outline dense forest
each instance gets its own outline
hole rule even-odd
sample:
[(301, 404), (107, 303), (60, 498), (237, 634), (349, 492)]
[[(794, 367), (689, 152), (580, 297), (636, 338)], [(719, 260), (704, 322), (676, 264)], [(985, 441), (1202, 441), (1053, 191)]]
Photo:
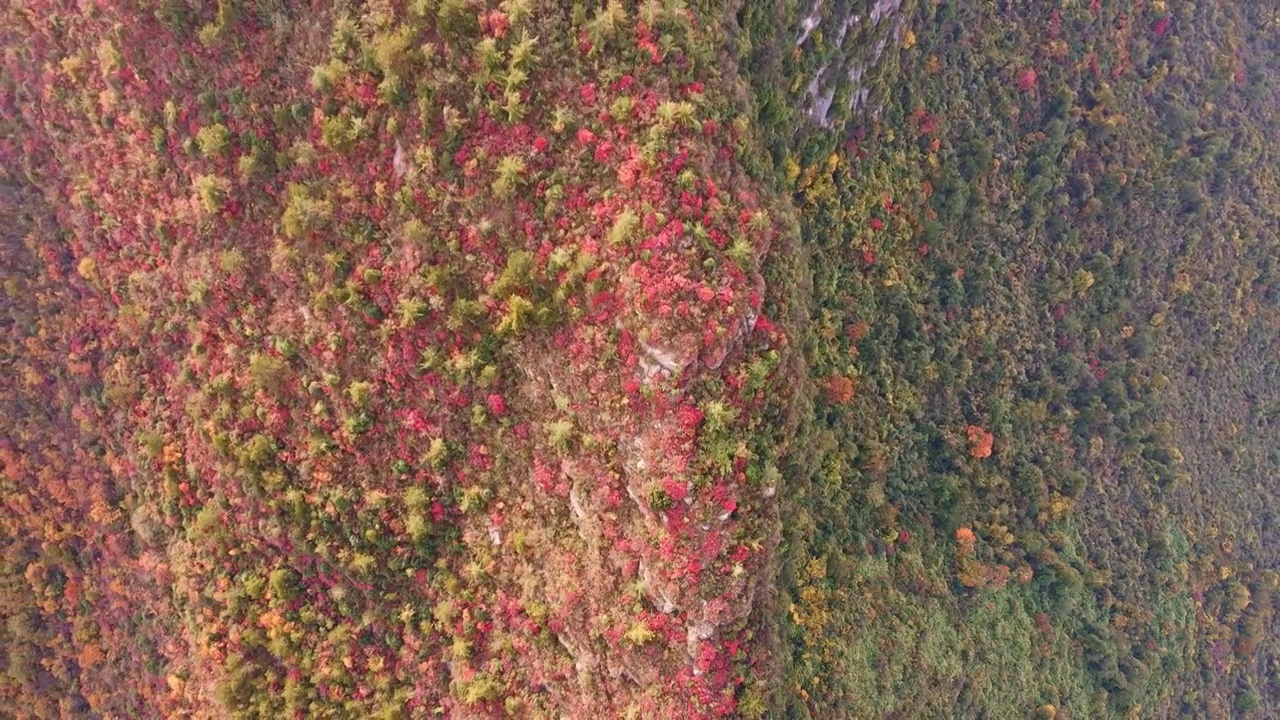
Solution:
[(966, 3), (943, 0), (392, 0), (337, 4), (185, 0), (74, 4), (31, 0), (5, 9), (0, 198), (4, 349), (0, 356), (0, 717), (328, 717), (933, 718), (1271, 717), (1280, 709), (1280, 160), (1280, 5), (1182, 0)]
[(1278, 224), (1276, 9), (1261, 4), (1167, 3), (876, 3), (868, 15), (857, 3), (797, 4), (785, 31), (763, 6), (740, 11), (739, 57), (753, 84), (770, 159), (799, 208), (805, 266), (779, 268), (771, 282), (786, 287), (802, 274), (813, 288), (802, 337), (814, 391), (790, 457), (784, 515), (790, 518), (781, 567), (790, 662), (788, 717), (986, 717), (1228, 716), (1276, 706), (1277, 448), (1275, 390), (1280, 384)]

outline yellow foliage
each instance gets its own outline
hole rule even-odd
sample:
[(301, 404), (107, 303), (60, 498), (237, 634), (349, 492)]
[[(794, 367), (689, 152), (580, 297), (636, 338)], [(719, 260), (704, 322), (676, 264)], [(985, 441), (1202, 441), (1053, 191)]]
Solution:
[(1096, 282), (1094, 275), (1089, 271), (1082, 268), (1077, 270), (1073, 276), (1073, 289), (1078, 296), (1083, 296)]
[(801, 168), (797, 161), (792, 156), (788, 155), (784, 161), (784, 166), (786, 175), (787, 183), (792, 186), (796, 184), (801, 172)]
[(83, 58), (78, 55), (74, 55), (64, 58), (59, 61), (59, 66), (65, 76), (73, 83), (79, 82), (85, 64)]
[(628, 641), (637, 646), (643, 646), (656, 637), (656, 633), (649, 629), (647, 625), (643, 622), (637, 622), (632, 624), (624, 636)]
[(104, 38), (98, 44), (96, 51), (99, 67), (104, 77), (116, 71), (121, 67), (122, 61), (122, 56), (109, 39)]
[(469, 643), (463, 637), (456, 637), (453, 642), (450, 649), (451, 655), (454, 660), (462, 660), (469, 657), (471, 648)]
[(96, 261), (91, 257), (84, 257), (79, 262), (77, 266), (77, 272), (83, 278), (91, 281), (96, 279), (97, 273)]
[(1072, 506), (1072, 502), (1067, 498), (1059, 494), (1054, 493), (1049, 505), (1050, 516), (1055, 520), (1060, 519), (1070, 513)]
[(811, 559), (807, 566), (807, 576), (815, 580), (825, 579), (827, 575), (827, 558), (824, 556)]
[(193, 178), (193, 187), (198, 201), (201, 207), (206, 213), (213, 214), (221, 210), (225, 199), (227, 183), (220, 177), (212, 175), (198, 175)]

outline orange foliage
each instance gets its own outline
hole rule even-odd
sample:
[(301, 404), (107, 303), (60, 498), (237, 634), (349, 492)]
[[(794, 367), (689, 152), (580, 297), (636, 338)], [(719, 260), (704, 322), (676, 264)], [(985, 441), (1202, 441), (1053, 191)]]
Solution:
[(105, 656), (96, 643), (90, 642), (84, 645), (79, 652), (78, 659), (79, 664), (82, 669), (86, 669), (91, 668), (104, 660)]
[(870, 325), (865, 321), (859, 321), (848, 330), (847, 334), (851, 343), (857, 343), (869, 333), (870, 329)]
[(1004, 565), (998, 565), (994, 566), (979, 562), (971, 558), (961, 558), (957, 572), (957, 579), (964, 587), (979, 589), (999, 589), (1006, 586), (1010, 575), (1010, 569)]
[(0, 465), (3, 465), (6, 478), (12, 482), (18, 481), (23, 475), (25, 465), (22, 456), (9, 447), (0, 447)]
[(967, 425), (967, 435), (970, 446), (970, 455), (977, 459), (981, 459), (989, 457), (992, 453), (992, 447), (994, 438), (992, 433), (974, 425)]
[(838, 405), (846, 404), (852, 400), (856, 389), (856, 383), (851, 379), (845, 376), (837, 375), (831, 377), (824, 381), (823, 388), (828, 402)]

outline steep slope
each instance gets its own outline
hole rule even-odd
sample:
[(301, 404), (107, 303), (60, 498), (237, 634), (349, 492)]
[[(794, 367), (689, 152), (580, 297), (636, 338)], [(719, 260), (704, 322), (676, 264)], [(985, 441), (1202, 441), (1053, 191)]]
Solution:
[(788, 458), (780, 607), (791, 650), (786, 714), (793, 717), (1111, 717), (1270, 717), (1280, 699), (1275, 677), (1275, 530), (1274, 370), (1267, 352), (1280, 332), (1277, 296), (1276, 56), (1274, 6), (1173, 2), (1066, 3), (846, 2), (781, 3), (788, 22), (778, 23), (760, 4), (743, 7), (737, 46), (756, 93), (759, 120), (779, 174), (796, 196), (814, 286), (803, 348), (819, 397)]

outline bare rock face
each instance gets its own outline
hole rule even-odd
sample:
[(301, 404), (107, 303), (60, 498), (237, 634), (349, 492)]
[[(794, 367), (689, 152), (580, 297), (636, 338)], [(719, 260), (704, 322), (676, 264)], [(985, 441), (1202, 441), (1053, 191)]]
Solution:
[(733, 527), (732, 478), (695, 482), (702, 411), (685, 390), (703, 373), (731, 373), (744, 356), (742, 347), (760, 318), (751, 298), (763, 292), (763, 279), (752, 272), (734, 288), (724, 288), (698, 309), (699, 332), (689, 322), (661, 321), (626, 305), (612, 326), (621, 338), (617, 378), (586, 390), (570, 365), (529, 352), (521, 365), (530, 399), (560, 397), (560, 412), (571, 409), (576, 433), (590, 439), (560, 450), (550, 477), (532, 480), (560, 490), (537, 496), (539, 504), (553, 501), (574, 542), (539, 553), (531, 563), (541, 577), (536, 599), (553, 609), (553, 632), (582, 693), (607, 708), (649, 708), (661, 715), (660, 688), (679, 676), (692, 687), (708, 681), (709, 663), (725, 633), (739, 630), (755, 600), (755, 575), (724, 560)]
[(663, 582), (654, 575), (642, 561), (640, 565), (641, 589), (645, 596), (660, 612), (670, 615), (678, 609), (679, 587), (669, 582)]
[(397, 140), (395, 146), (395, 151), (392, 164), (394, 176), (398, 179), (404, 177), (406, 173), (410, 170), (411, 164), (401, 142)]
[(876, 0), (871, 12), (871, 17), (873, 24), (878, 24), (884, 19), (898, 12), (901, 5), (901, 0)]
[(683, 352), (673, 347), (654, 347), (642, 341), (639, 343), (640, 351), (638, 355), (639, 366), (642, 382), (647, 386), (651, 384), (658, 378), (668, 379), (684, 370), (693, 362), (695, 355), (687, 350)]
[[(901, 13), (902, 0), (873, 0), (869, 13), (863, 14), (849, 10), (822, 15), (821, 2), (803, 19), (797, 44), (803, 44), (819, 27), (838, 50), (812, 77), (807, 85), (804, 100), (810, 120), (825, 128), (834, 129), (846, 111), (878, 113), (880, 108), (868, 106), (872, 78), (891, 40), (895, 43), (902, 41), (906, 21)], [(837, 107), (834, 102), (842, 86), (848, 87), (849, 107)]]

